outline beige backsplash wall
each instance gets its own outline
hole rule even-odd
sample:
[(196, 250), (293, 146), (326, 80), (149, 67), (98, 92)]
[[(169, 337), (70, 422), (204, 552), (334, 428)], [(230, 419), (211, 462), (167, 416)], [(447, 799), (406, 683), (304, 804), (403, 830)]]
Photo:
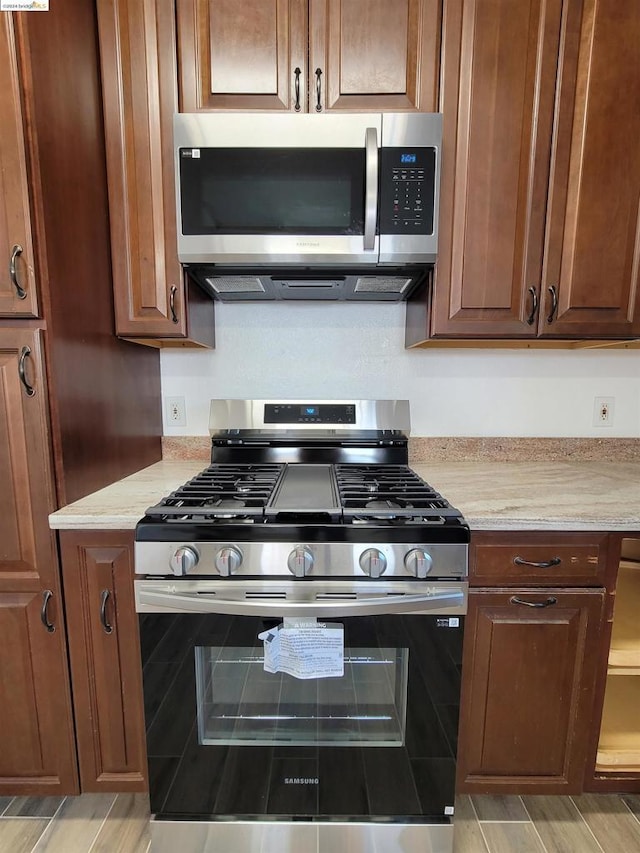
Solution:
[[(531, 461), (543, 463), (557, 461), (599, 461), (640, 462), (640, 438), (621, 438), (601, 439), (579, 438), (514, 438), (414, 437), (409, 439), (409, 458), (411, 463), (429, 463), (457, 461), (491, 461), (510, 462)], [(168, 460), (209, 460), (211, 451), (210, 438), (203, 436), (163, 436), (163, 459)]]
[[(528, 350), (482, 349), (404, 350), (404, 304), (270, 304), (216, 305), (216, 351), (167, 350), (161, 354), (163, 396), (182, 396), (185, 400), (187, 423), (182, 429), (165, 425), (165, 436), (207, 436), (209, 400), (213, 397), (340, 399), (375, 398), (407, 398), (411, 401), (412, 435), (434, 439), (429, 445), (411, 444), (415, 454), (472, 453), (519, 453), (523, 447), (503, 442), (507, 438), (590, 438), (604, 441), (591, 445), (532, 444), (527, 452), (540, 452), (540, 458), (560, 458), (567, 452), (604, 452), (606, 441), (616, 437), (640, 439), (640, 350)], [(593, 426), (594, 397), (614, 397), (613, 426), (605, 428)], [(446, 440), (455, 437), (491, 439), (497, 441), (448, 446)]]

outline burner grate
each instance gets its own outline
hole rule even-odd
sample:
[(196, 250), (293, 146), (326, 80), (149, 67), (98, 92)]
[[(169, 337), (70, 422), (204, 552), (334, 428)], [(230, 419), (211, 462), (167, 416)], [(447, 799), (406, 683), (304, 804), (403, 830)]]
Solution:
[(169, 520), (176, 519), (212, 520), (232, 518), (245, 521), (250, 517), (262, 515), (284, 466), (280, 464), (242, 465), (224, 465), (216, 464), (209, 467), (166, 497), (158, 504), (147, 510), (147, 515)]
[(442, 524), (461, 519), (459, 511), (453, 507), (436, 491), (407, 466), (380, 465), (336, 465), (336, 478), (344, 516), (360, 524), (384, 520), (396, 523), (419, 523)]

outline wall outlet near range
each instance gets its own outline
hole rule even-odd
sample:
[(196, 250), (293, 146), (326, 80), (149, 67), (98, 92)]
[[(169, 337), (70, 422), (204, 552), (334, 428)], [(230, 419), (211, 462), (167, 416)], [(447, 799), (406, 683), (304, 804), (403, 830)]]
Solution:
[(613, 425), (615, 397), (594, 397), (593, 422), (593, 426), (598, 427), (610, 427)]
[(167, 426), (186, 426), (186, 418), (185, 401), (184, 397), (165, 397), (165, 420)]

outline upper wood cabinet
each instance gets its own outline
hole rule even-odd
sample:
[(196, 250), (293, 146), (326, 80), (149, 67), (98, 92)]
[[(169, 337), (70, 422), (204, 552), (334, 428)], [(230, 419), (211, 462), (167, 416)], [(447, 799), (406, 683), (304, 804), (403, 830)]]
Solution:
[(12, 15), (3, 13), (0, 17), (0, 127), (0, 316), (10, 317), (14, 316), (37, 317), (38, 309), (35, 276), (29, 189), (24, 132), (24, 114)]
[(110, 214), (116, 331), (119, 336), (156, 346), (195, 346), (212, 347), (214, 343), (214, 310), (212, 301), (186, 282), (177, 255), (175, 186), (172, 135), (173, 114), (177, 109), (177, 81), (175, 20), (173, 5), (162, 0), (97, 0), (101, 57)]
[(234, 0), (177, 0), (179, 46), (180, 110), (186, 112), (202, 110), (281, 110), (308, 111), (345, 110), (432, 111), (436, 110), (440, 54), (440, 0), (399, 0), (390, 5), (386, 0), (249, 0), (240, 4)]
[(640, 7), (635, 0), (447, 0), (444, 5), (441, 106), (444, 122), (439, 254), (429, 312), (421, 327), (418, 305), (409, 307), (406, 342), (411, 345), (427, 338), (628, 338), (640, 335), (640, 224), (638, 200), (640, 193), (640, 147), (631, 141), (640, 137)]
[(2, 326), (0, 330), (0, 560), (0, 736), (0, 794), (77, 793), (77, 777), (64, 622), (55, 543), (46, 518), (55, 507), (54, 486), (48, 440), (47, 403), (40, 332)]

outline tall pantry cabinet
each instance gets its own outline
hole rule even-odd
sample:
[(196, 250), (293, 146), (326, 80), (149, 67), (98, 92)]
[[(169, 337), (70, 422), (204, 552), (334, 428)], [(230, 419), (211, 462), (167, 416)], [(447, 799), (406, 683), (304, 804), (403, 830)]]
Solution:
[(0, 519), (0, 794), (59, 794), (79, 791), (63, 600), (56, 541), (48, 526), (48, 513), (161, 458), (158, 352), (115, 338), (109, 236), (109, 220), (95, 4), (56, 0), (48, 12), (0, 13)]

